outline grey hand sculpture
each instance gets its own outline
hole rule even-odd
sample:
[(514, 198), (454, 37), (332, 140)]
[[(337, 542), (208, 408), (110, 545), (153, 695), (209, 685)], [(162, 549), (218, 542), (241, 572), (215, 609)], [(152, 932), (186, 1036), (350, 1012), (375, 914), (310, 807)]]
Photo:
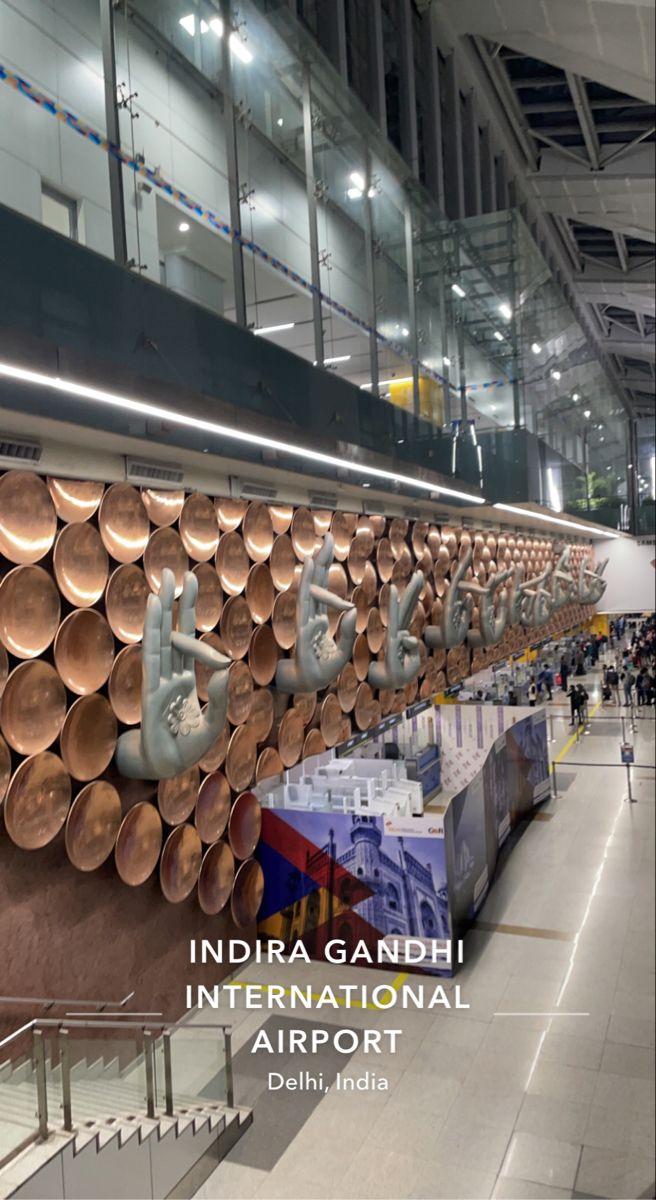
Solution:
[(374, 687), (382, 689), (400, 689), (417, 676), (421, 665), (418, 639), (408, 633), (408, 629), (419, 595), (424, 585), (424, 574), (419, 570), (413, 574), (400, 601), (397, 586), (392, 584), (390, 590), (388, 626), (384, 660), (370, 664), (368, 675), (369, 683)]
[[(459, 562), (445, 596), (440, 624), (426, 627), (424, 635), (427, 644), (433, 648), (452, 648), (464, 643), (470, 623), (473, 605), (470, 583), (464, 582), (464, 577), (472, 562), (472, 552), (471, 547)], [(464, 600), (461, 597), (461, 591), (465, 592)]]
[(570, 570), (570, 549), (566, 546), (561, 553), (552, 574), (551, 591), (554, 610), (558, 610), (573, 598), (576, 586)]
[[(296, 635), (295, 658), (279, 661), (276, 673), (276, 687), (281, 691), (292, 694), (321, 690), (333, 681), (351, 657), (355, 640), (357, 612), (354, 606), (327, 591), (328, 570), (333, 558), (333, 539), (331, 534), (326, 534), (322, 546), (304, 561), (298, 592), (296, 610)], [(344, 611), (338, 643), (328, 633), (329, 624), (325, 609), (329, 606)]]
[(495, 645), (500, 641), (508, 621), (509, 601), (508, 592), (504, 590), (500, 597), (498, 607), (495, 609), (495, 595), (498, 589), (511, 575), (511, 569), (505, 569), (492, 575), (485, 585), (474, 583), (467, 584), (473, 595), (479, 597), (479, 628), (470, 629), (467, 636), (470, 645), (477, 647)]
[(596, 604), (604, 593), (608, 584), (602, 577), (608, 562), (608, 558), (596, 565), (593, 571), (586, 568), (584, 559), (581, 561), (577, 592), (578, 602), (584, 604)]
[(524, 627), (535, 628), (540, 626), (546, 622), (552, 614), (554, 605), (551, 590), (546, 586), (552, 574), (553, 567), (550, 563), (545, 571), (539, 576), (528, 580), (524, 588), (520, 617), (520, 622)]
[[(221, 731), (226, 720), (229, 659), (195, 639), (195, 607), (199, 580), (193, 573), (186, 573), (179, 607), (178, 632), (172, 630), (175, 578), (173, 572), (164, 568), (159, 596), (151, 595), (148, 600), (143, 637), (142, 700), (142, 723), (140, 728), (122, 734), (118, 740), (116, 762), (120, 773), (130, 778), (161, 779), (173, 777), (199, 763)], [(197, 694), (194, 659), (214, 669), (208, 685), (208, 703), (205, 711), (201, 710)]]

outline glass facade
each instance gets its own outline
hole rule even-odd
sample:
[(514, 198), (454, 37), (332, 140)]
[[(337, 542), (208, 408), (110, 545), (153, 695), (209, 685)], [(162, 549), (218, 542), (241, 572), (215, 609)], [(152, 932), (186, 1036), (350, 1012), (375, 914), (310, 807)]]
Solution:
[[(122, 151), (147, 174), (122, 167), (128, 265), (134, 270), (352, 384), (401, 411), (393, 422), (380, 421), (404, 442), (402, 413), (426, 423), (436, 468), (482, 484), (489, 499), (527, 499), (626, 529), (629, 518), (629, 431), (623, 406), (518, 211), (507, 210), (448, 221), (424, 187), (395, 148), (403, 139), (401, 113), (394, 111), (392, 76), (402, 77), (399, 48), (392, 49), (388, 8), (381, 4), (381, 34), (386, 59), (387, 137), (323, 55), (316, 42), (328, 36), (324, 5), (304, 3), (300, 21), (283, 4), (198, 0), (134, 0), (114, 13), (118, 117)], [(0, 154), (23, 159), (0, 187), (0, 201), (41, 221), (46, 189), (76, 214), (78, 241), (106, 255), (114, 254), (109, 158), (100, 145), (40, 113), (5, 86), (0, 97)], [(52, 78), (35, 64), (49, 61), (47, 21), (39, 33), (1, 0), (6, 64), (101, 133), (106, 127), (101, 26), (96, 5), (74, 0), (49, 5), (60, 27)], [(425, 106), (425, 65), (414, 29), (414, 52), (420, 116)], [(367, 7), (353, 2), (347, 8), (361, 46)]]

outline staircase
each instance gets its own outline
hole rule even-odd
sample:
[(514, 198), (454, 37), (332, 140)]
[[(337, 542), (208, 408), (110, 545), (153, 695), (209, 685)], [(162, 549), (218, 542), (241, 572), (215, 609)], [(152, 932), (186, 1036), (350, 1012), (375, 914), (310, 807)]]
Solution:
[[(93, 1041), (99, 1026), (84, 1022), (85, 1044), (92, 1052), (69, 1066), (68, 1029), (59, 1022), (34, 1022), (34, 1053), (0, 1065), (0, 1200), (11, 1197), (27, 1200), (88, 1197), (122, 1200), (191, 1196), (252, 1123), (252, 1111), (232, 1103), (229, 1031), (225, 1032), (225, 1084), (215, 1073), (216, 1059), (206, 1055), (205, 1071), (199, 1069), (200, 1045), (194, 1045), (193, 1026), (180, 1038), (171, 1029), (134, 1057), (135, 1041), (124, 1024), (111, 1042)], [(188, 1083), (184, 1091), (174, 1086), (171, 1051), (172, 1039), (177, 1079)], [(226, 1102), (208, 1098), (200, 1092), (226, 1090)], [(44, 1051), (43, 1031), (50, 1035), (50, 1063)], [(222, 1030), (213, 1029), (214, 1045)]]

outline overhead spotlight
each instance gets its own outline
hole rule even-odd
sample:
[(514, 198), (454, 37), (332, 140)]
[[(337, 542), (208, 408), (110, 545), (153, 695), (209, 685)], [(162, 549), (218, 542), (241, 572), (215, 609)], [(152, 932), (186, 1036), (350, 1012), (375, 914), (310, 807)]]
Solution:
[(502, 302), (499, 306), (498, 310), (501, 315), (507, 320), (511, 320), (513, 313), (511, 306), (506, 302)]
[(181, 233), (185, 233), (189, 231), (190, 227), (190, 223), (183, 221), (179, 224), (178, 228)]
[(503, 334), (499, 331), (494, 330), (494, 335), (493, 335), (495, 339), (501, 342), (504, 340)]
[(538, 342), (534, 341), (531, 345), (531, 350), (535, 355), (539, 355), (542, 351), (542, 346)]
[(443, 365), (450, 367), (452, 364), (451, 360), (446, 354), (443, 358)]
[(551, 376), (555, 381), (559, 381), (561, 378), (561, 373), (558, 369), (553, 369), (551, 372)]
[(492, 405), (491, 408), (491, 412), (494, 414), (498, 413), (497, 412), (497, 407), (494, 405)]
[(459, 298), (465, 298), (466, 294), (465, 290), (457, 283), (453, 283), (451, 289)]
[(279, 117), (276, 122), (279, 127), (282, 127), (284, 123), (284, 119), (281, 117)]
[(590, 418), (591, 414), (591, 410), (587, 409), (585, 410), (584, 411), (584, 416), (586, 420)]
[(579, 393), (575, 391), (572, 395), (572, 401), (574, 402), (578, 402), (581, 398)]

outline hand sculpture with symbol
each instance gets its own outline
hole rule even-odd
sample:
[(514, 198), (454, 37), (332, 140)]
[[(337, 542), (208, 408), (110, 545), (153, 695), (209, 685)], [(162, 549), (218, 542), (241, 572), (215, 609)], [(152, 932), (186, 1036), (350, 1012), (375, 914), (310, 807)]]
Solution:
[(588, 569), (585, 564), (585, 559), (582, 559), (579, 570), (579, 576), (577, 594), (578, 601), (583, 604), (594, 604), (598, 602), (605, 591), (607, 586), (607, 581), (602, 578), (609, 559), (607, 558), (595, 566), (594, 570)]
[[(333, 558), (333, 536), (326, 533), (322, 546), (304, 561), (297, 596), (295, 657), (279, 662), (275, 676), (276, 686), (280, 691), (293, 694), (318, 691), (328, 686), (337, 676), (351, 657), (355, 640), (357, 613), (355, 606), (330, 592), (327, 587), (329, 568)], [(329, 633), (328, 606), (344, 612), (337, 643)]]
[(553, 607), (556, 611), (574, 598), (576, 586), (570, 570), (570, 548), (566, 546), (561, 553), (552, 574), (551, 594), (553, 599)]
[[(197, 577), (191, 572), (186, 573), (179, 605), (178, 631), (173, 631), (174, 573), (166, 567), (162, 572), (160, 594), (148, 597), (143, 638), (142, 692), (142, 723), (140, 728), (122, 734), (118, 740), (116, 762), (120, 773), (129, 778), (160, 779), (172, 778), (199, 763), (223, 729), (227, 714), (228, 668), (232, 661), (195, 638), (195, 609), (198, 587)], [(208, 704), (202, 711), (197, 696), (195, 660), (214, 670), (208, 685)]]
[(524, 627), (535, 628), (540, 626), (548, 620), (552, 614), (554, 605), (552, 592), (547, 585), (553, 571), (553, 567), (551, 563), (540, 576), (528, 580), (524, 586), (520, 615), (520, 622)]
[(417, 677), (421, 664), (418, 639), (408, 633), (408, 628), (421, 591), (424, 585), (424, 577), (422, 571), (418, 570), (413, 575), (401, 599), (394, 583), (390, 588), (388, 627), (383, 661), (371, 663), (368, 673), (368, 681), (374, 687), (381, 689), (399, 689)]
[[(460, 645), (464, 642), (470, 624), (473, 607), (473, 599), (469, 582), (464, 582), (464, 577), (472, 562), (472, 552), (470, 548), (459, 562), (445, 596), (440, 624), (427, 626), (424, 634), (427, 644), (433, 648), (452, 648)], [(465, 591), (464, 600), (460, 595)]]
[(495, 596), (498, 588), (505, 583), (512, 573), (510, 569), (505, 569), (492, 575), (485, 585), (471, 582), (466, 585), (474, 596), (479, 598), (479, 629), (469, 630), (467, 637), (471, 646), (478, 647), (495, 645), (500, 641), (508, 621), (509, 599), (507, 591), (502, 591), (497, 608), (495, 605)]

